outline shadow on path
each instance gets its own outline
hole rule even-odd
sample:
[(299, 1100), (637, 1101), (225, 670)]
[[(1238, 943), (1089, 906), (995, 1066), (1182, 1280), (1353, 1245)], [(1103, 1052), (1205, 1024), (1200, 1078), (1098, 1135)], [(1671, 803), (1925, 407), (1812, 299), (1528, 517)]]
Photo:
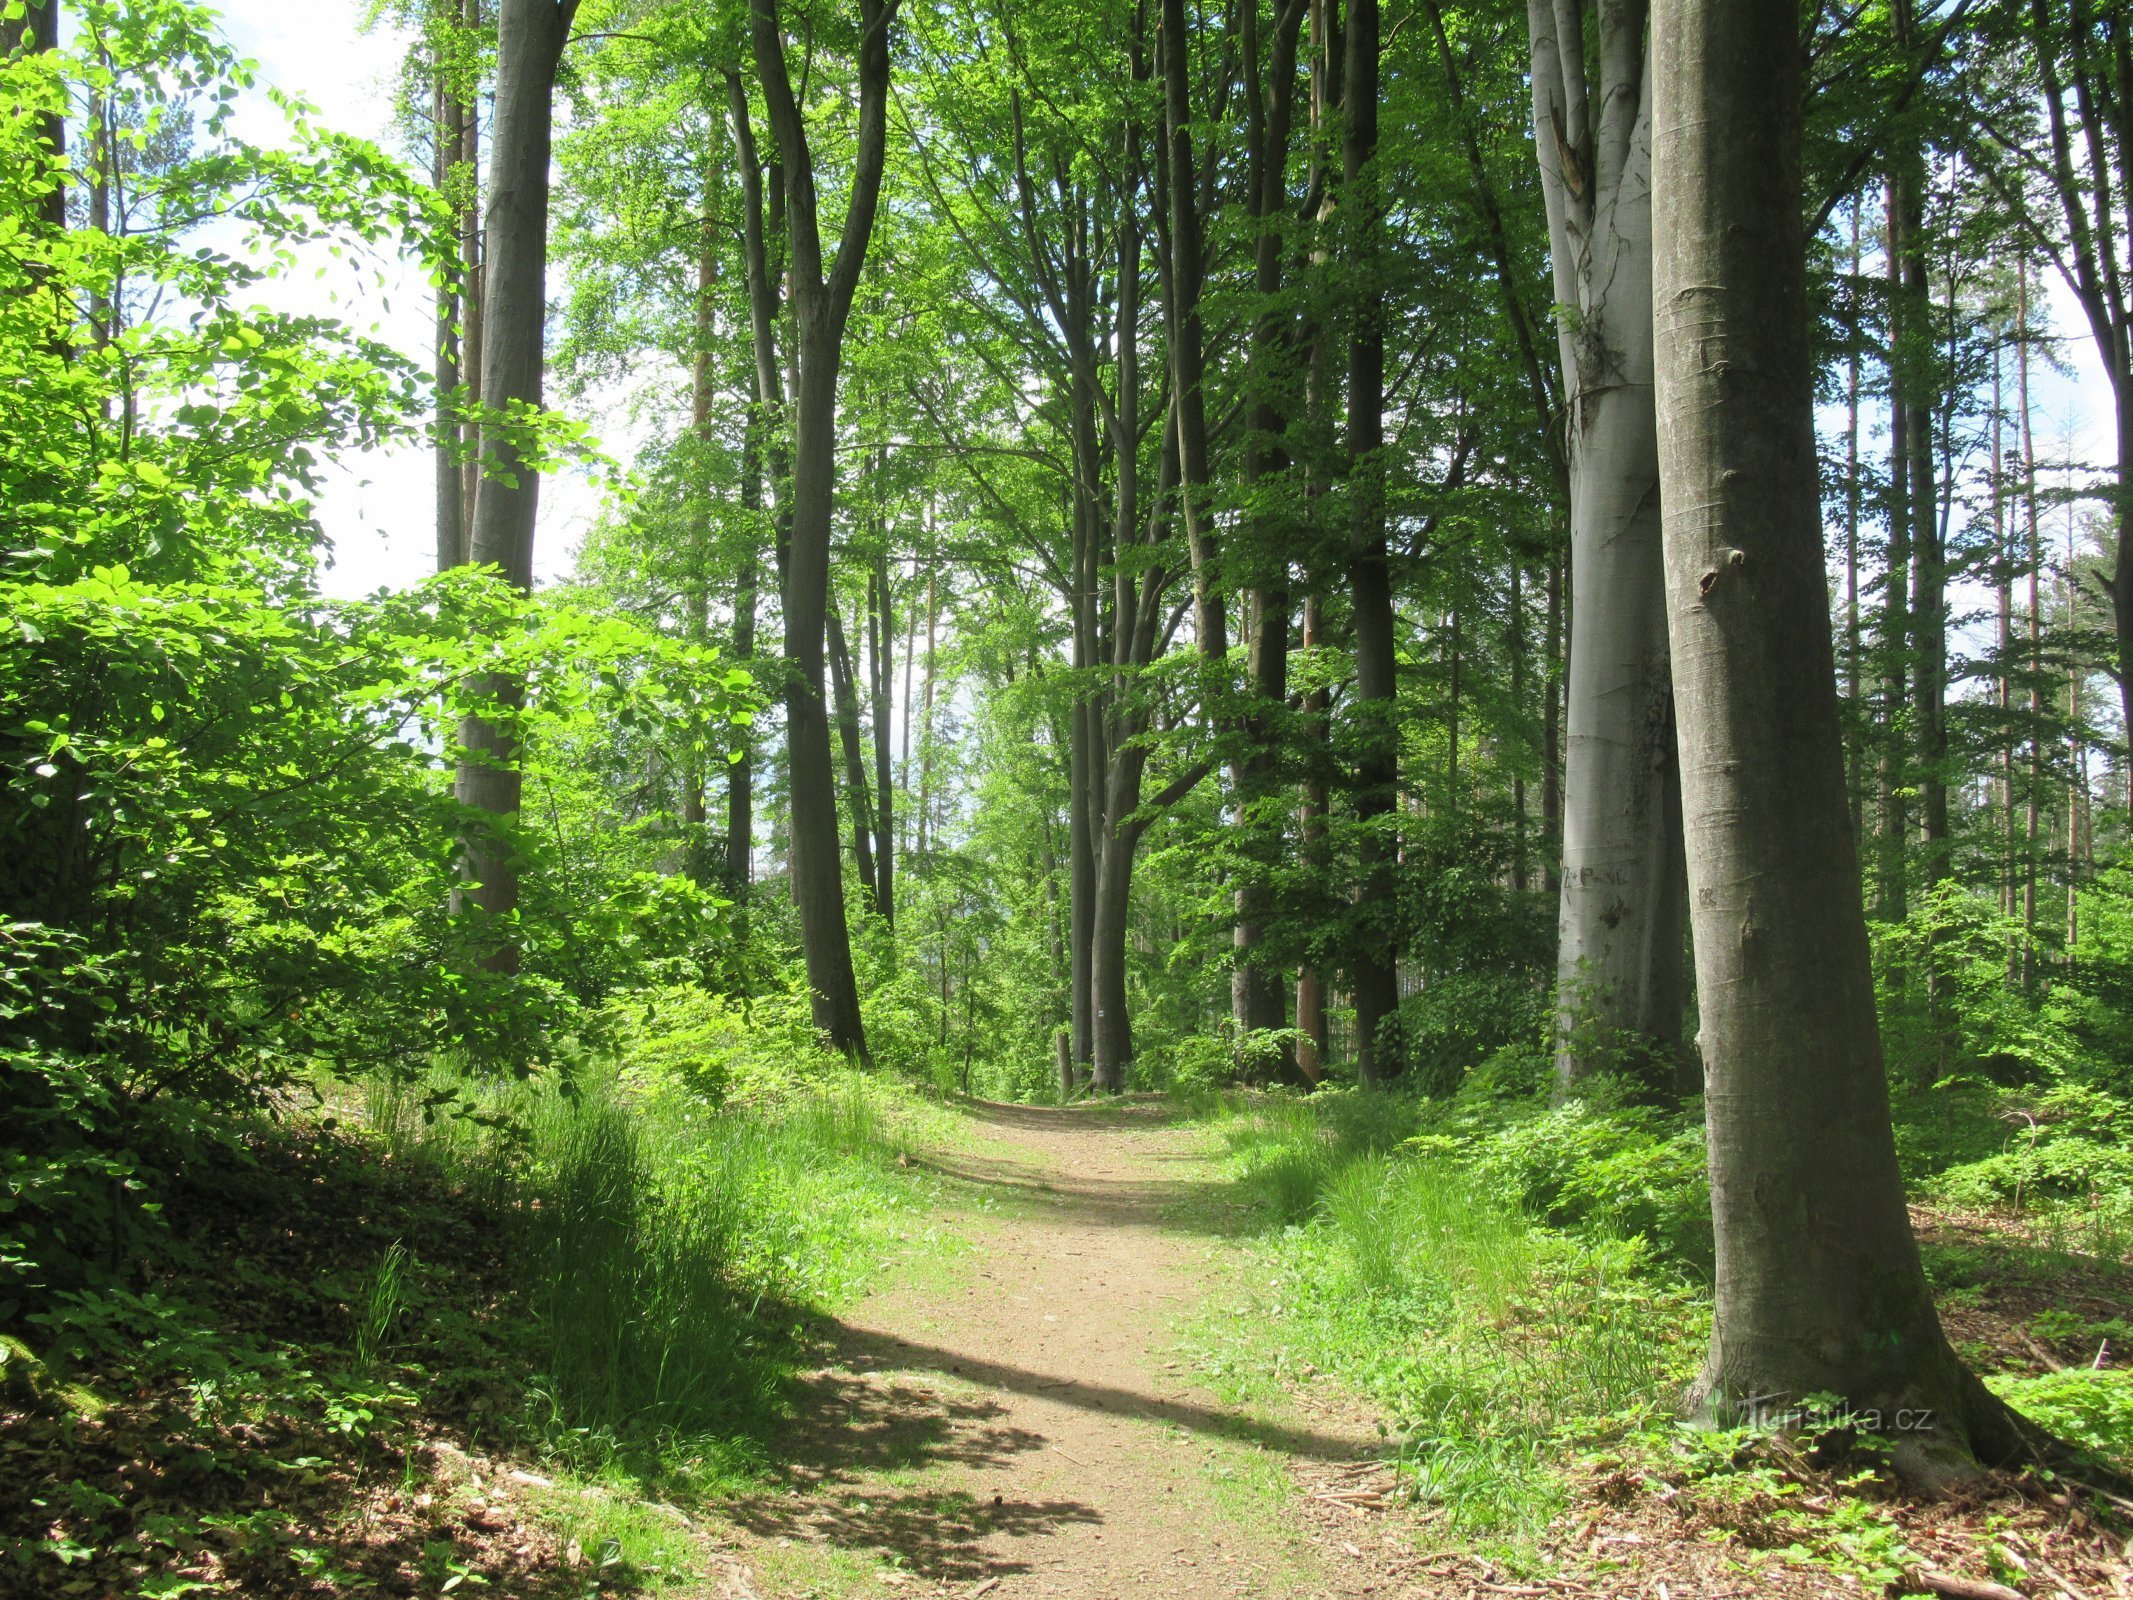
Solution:
[(838, 1362), (855, 1370), (934, 1371), (992, 1388), (1088, 1410), (1150, 1421), (1228, 1440), (1256, 1444), (1270, 1451), (1323, 1461), (1344, 1461), (1358, 1459), (1355, 1441), (1258, 1420), (1213, 1406), (1060, 1377), (834, 1322), (823, 1329)]
[(944, 1394), (917, 1376), (874, 1376), (851, 1362), (800, 1377), (790, 1398), (797, 1418), (795, 1435), (781, 1444), (780, 1487), (733, 1502), (724, 1511), (733, 1522), (757, 1536), (886, 1555), (919, 1575), (939, 1582), (962, 1582), (1029, 1571), (1029, 1563), (995, 1556), (984, 1547), (988, 1538), (1039, 1538), (1070, 1524), (1101, 1522), (1095, 1509), (1074, 1500), (1019, 1499), (1000, 1494), (984, 1499), (956, 1490), (903, 1489), (876, 1481), (883, 1474), (919, 1471), (936, 1465), (1004, 1469), (1045, 1446), (1044, 1436), (1007, 1423), (1008, 1408), (982, 1396)]

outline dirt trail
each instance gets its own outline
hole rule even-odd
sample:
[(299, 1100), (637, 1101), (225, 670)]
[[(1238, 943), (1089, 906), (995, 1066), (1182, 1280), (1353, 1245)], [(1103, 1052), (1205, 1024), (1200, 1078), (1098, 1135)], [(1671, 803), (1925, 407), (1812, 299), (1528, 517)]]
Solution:
[(1375, 1588), (1361, 1573), (1334, 1573), (1319, 1557), (1326, 1530), (1294, 1515), (1299, 1485), (1382, 1452), (1376, 1432), (1353, 1415), (1267, 1421), (1221, 1407), (1165, 1353), (1214, 1280), (1205, 1225), (1218, 1179), (1190, 1133), (1165, 1126), (1157, 1107), (1098, 1112), (987, 1105), (976, 1110), (984, 1145), (938, 1161), (945, 1172), (1003, 1200), (999, 1214), (970, 1223), (975, 1249), (951, 1283), (913, 1281), (861, 1303), (832, 1332), (832, 1360), (809, 1380), (814, 1393), (790, 1447), (789, 1486), (731, 1508), (740, 1539), (730, 1590), (764, 1599), (866, 1593), (1202, 1599), (1349, 1594)]

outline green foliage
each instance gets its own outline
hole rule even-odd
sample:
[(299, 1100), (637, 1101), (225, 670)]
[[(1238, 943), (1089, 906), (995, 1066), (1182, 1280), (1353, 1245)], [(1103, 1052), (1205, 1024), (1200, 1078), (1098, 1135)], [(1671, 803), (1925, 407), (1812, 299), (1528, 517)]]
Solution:
[(1556, 1465), (1568, 1451), (1664, 1412), (1691, 1355), (1701, 1313), (1689, 1291), (1668, 1275), (1642, 1238), (1552, 1231), (1521, 1209), (1502, 1180), (1442, 1135), (1413, 1136), (1417, 1110), (1411, 1098), (1348, 1092), (1295, 1101), (1279, 1097), (1221, 1109), (1214, 1124), (1230, 1146), (1239, 1190), (1275, 1231), (1260, 1248), (1270, 1283), (1247, 1319), (1261, 1330), (1211, 1340), (1202, 1358), (1220, 1377), (1272, 1360), (1276, 1370), (1329, 1369), (1359, 1384), (1392, 1409), (1404, 1476), (1417, 1497), (1442, 1506), (1448, 1533), (1524, 1546), (1534, 1542), (1563, 1500)]
[(2133, 1465), (2133, 1373), (2123, 1369), (2074, 1368), (2032, 1376), (1998, 1375), (1986, 1379), (1989, 1388), (2053, 1435), (2090, 1451), (2122, 1471)]
[[(586, 1469), (625, 1459), (648, 1469), (697, 1457), (711, 1476), (747, 1466), (788, 1365), (795, 1332), (815, 1308), (845, 1299), (869, 1278), (915, 1197), (900, 1172), (906, 1125), (921, 1112), (909, 1097), (809, 1049), (773, 1066), (794, 1035), (776, 1022), (754, 1042), (729, 1025), (663, 1036), (620, 1077), (593, 1066), (553, 1083), (498, 1085), (443, 1079), (426, 1092), (387, 1077), (373, 1085), (370, 1118), (396, 1159), (472, 1187), (505, 1212), (513, 1272), (534, 1320), (533, 1355), (546, 1385), (535, 1424), (558, 1457)], [(456, 1097), (459, 1114), (425, 1117), (425, 1102)]]
[[(487, 1071), (522, 1072), (599, 1027), (605, 997), (677, 965), (702, 971), (723, 933), (716, 898), (657, 869), (659, 820), (635, 814), (589, 755), (655, 733), (668, 750), (716, 751), (747, 707), (749, 682), (708, 648), (553, 600), (529, 601), (489, 574), (467, 571), (361, 601), (327, 600), (314, 585), (322, 543), (312, 504), (322, 460), (416, 432), (425, 395), (406, 359), (332, 321), (274, 313), (254, 301), (308, 244), (329, 244), (359, 260), (405, 246), (441, 267), (435, 198), (373, 146), (317, 130), (288, 102), (290, 149), (257, 148), (234, 133), (233, 98), (253, 80), (197, 5), (84, 6), (77, 51), (0, 61), (0, 100), (18, 108), (86, 90), (110, 107), (126, 180), (108, 229), (46, 227), (38, 202), (58, 181), (28, 116), (0, 115), (0, 382), (12, 397), (0, 419), (0, 890), (14, 920), (0, 936), (0, 1117), (34, 1137), (9, 1145), (0, 1192), (0, 1317), (124, 1272), (153, 1220), (160, 1177), (225, 1140), (213, 1118), (301, 1091), (318, 1069), (422, 1074), (441, 1056)], [(479, 960), (500, 933), (455, 906), (461, 836), (494, 824), (457, 804), (449, 777), (470, 715), (513, 733), (529, 754), (528, 811), (503, 827), (525, 870), (512, 973)], [(573, 846), (593, 831), (610, 836), (596, 854)]]

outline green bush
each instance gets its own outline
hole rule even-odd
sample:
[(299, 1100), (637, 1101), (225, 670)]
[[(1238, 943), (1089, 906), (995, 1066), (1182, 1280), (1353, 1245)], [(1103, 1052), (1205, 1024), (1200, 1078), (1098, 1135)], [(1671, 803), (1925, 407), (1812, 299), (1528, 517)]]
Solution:
[(2133, 1467), (2133, 1371), (2072, 1368), (2030, 1377), (2003, 1375), (1986, 1378), (1987, 1386), (2030, 1419), (2062, 1439), (2087, 1449), (2122, 1470)]

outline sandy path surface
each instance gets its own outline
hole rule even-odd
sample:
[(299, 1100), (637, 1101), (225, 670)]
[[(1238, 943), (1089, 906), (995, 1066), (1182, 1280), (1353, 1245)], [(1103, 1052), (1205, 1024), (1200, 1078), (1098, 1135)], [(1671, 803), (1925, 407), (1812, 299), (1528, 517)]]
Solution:
[(1352, 1415), (1269, 1422), (1229, 1410), (1195, 1387), (1169, 1351), (1181, 1320), (1196, 1310), (1214, 1274), (1204, 1222), (1218, 1177), (1190, 1133), (1166, 1127), (1154, 1108), (1099, 1112), (986, 1105), (974, 1113), (985, 1140), (936, 1164), (1002, 1203), (996, 1213), (961, 1222), (976, 1246), (949, 1282), (913, 1281), (863, 1302), (831, 1330), (832, 1359), (809, 1380), (785, 1488), (729, 1508), (740, 1537), (732, 1589), (765, 1599), (867, 1593), (1204, 1599), (1369, 1593), (1378, 1587), (1360, 1572), (1328, 1572), (1322, 1534), (1294, 1515), (1299, 1483), (1382, 1452), (1376, 1433)]

